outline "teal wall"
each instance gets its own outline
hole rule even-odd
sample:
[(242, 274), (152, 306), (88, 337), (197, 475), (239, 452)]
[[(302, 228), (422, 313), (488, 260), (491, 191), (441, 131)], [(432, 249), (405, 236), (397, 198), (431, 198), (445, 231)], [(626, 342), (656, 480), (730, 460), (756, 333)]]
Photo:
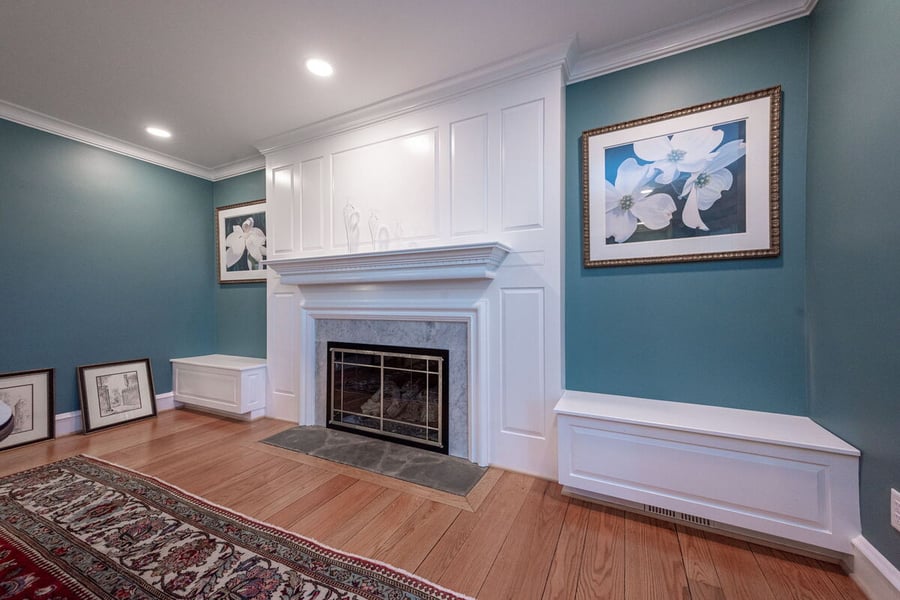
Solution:
[[(571, 389), (797, 414), (807, 413), (805, 314), (805, 233), (808, 22), (807, 18), (566, 87), (566, 388)], [(782, 213), (783, 244), (780, 258), (667, 265), (584, 269), (581, 257), (580, 135), (583, 131), (778, 85), (783, 87)]]
[(151, 358), (156, 393), (171, 391), (170, 358), (214, 352), (213, 289), (209, 279), (214, 267), (210, 182), (89, 146), (0, 119), (0, 289), (0, 311), (4, 315), (0, 333), (0, 372), (48, 368), (56, 368), (56, 413), (79, 410), (75, 366), (145, 357)]
[(890, 527), (890, 487), (900, 490), (900, 247), (900, 195), (895, 187), (898, 168), (897, 142), (900, 138), (897, 113), (900, 103), (900, 4), (895, 0), (868, 0), (864, 2), (821, 0), (811, 18), (811, 43), (808, 200), (808, 303), (810, 314), (810, 413), (814, 419), (861, 449), (861, 507), (863, 534), (895, 566), (900, 568), (900, 533)]
[[(216, 286), (215, 298), (217, 319), (216, 324), (218, 353), (266, 358), (266, 283), (240, 283), (220, 284), (214, 267), (212, 276)], [(263, 169), (254, 172), (213, 183), (213, 203), (215, 208), (265, 198), (265, 173)]]

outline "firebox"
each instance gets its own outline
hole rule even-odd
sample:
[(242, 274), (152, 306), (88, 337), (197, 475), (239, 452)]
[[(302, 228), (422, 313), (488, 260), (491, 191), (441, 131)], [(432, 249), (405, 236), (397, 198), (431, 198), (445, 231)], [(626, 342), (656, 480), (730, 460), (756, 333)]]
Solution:
[(334, 342), (328, 342), (327, 426), (334, 428), (398, 442), (446, 454), (448, 450), (448, 350)]

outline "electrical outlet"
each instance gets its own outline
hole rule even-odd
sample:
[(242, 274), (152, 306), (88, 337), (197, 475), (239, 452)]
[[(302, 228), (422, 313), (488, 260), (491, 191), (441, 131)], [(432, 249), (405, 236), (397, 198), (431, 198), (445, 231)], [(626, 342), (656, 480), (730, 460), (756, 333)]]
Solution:
[(900, 493), (895, 489), (891, 489), (891, 525), (900, 532)]

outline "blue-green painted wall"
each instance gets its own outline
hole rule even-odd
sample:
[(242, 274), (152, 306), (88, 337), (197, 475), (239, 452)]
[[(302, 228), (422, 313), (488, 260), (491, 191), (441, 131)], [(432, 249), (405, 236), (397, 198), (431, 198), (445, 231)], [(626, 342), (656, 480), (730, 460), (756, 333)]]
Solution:
[[(211, 277), (216, 286), (215, 300), (217, 320), (216, 324), (218, 353), (266, 358), (266, 283), (219, 284), (217, 275), (214, 267)], [(213, 203), (215, 208), (265, 198), (265, 172), (260, 170), (254, 172), (213, 183)]]
[(157, 394), (171, 391), (170, 358), (214, 352), (214, 296), (209, 274), (214, 272), (211, 190), (212, 183), (0, 119), (0, 291), (0, 372), (48, 368), (56, 369), (56, 413), (79, 410), (75, 366), (150, 356)]
[[(807, 413), (805, 314), (805, 229), (808, 42), (807, 18), (566, 87), (566, 388), (795, 414)], [(783, 174), (782, 186), (783, 248), (781, 258), (649, 266), (584, 269), (581, 258), (580, 136), (583, 131), (781, 84), (783, 91)]]
[(811, 17), (811, 47), (808, 195), (808, 303), (810, 314), (810, 363), (811, 417), (861, 449), (861, 508), (863, 536), (900, 569), (900, 533), (890, 527), (890, 488), (900, 489), (900, 239), (900, 194), (897, 190), (900, 90), (900, 6), (896, 0), (867, 0), (863, 2), (821, 0)]

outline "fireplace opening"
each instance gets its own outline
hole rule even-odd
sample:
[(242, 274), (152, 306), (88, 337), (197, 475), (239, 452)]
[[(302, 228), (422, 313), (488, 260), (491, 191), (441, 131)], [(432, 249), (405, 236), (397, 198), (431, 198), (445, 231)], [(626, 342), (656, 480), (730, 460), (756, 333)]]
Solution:
[(448, 374), (449, 350), (335, 342), (328, 342), (327, 427), (358, 433), (448, 454)]

